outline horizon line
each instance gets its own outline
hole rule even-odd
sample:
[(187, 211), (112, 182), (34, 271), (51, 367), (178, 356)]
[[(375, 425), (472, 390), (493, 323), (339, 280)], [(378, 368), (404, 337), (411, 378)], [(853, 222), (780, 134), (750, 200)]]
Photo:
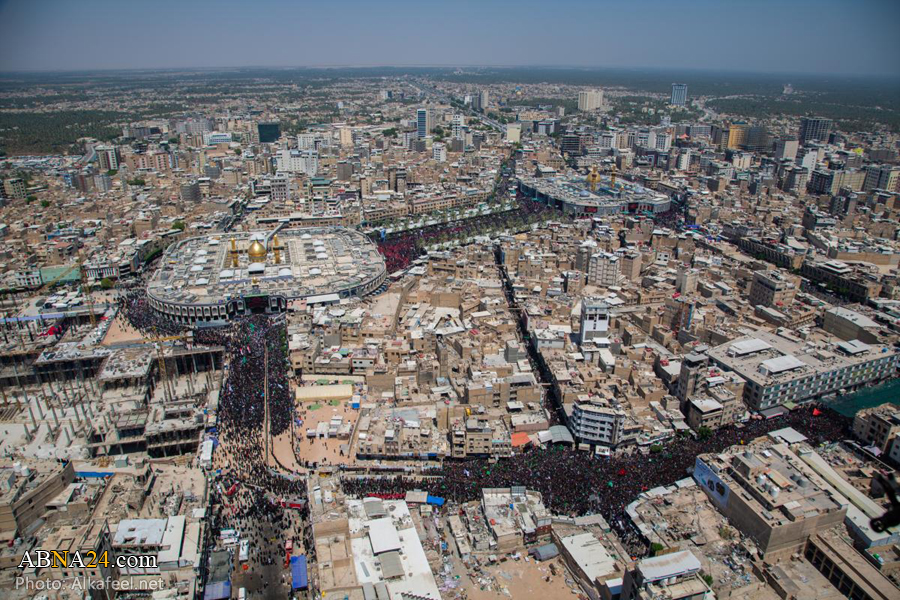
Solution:
[(0, 76), (11, 75), (34, 75), (60, 73), (68, 74), (93, 73), (204, 71), (263, 69), (275, 70), (330, 69), (370, 69), (385, 68), (402, 69), (406, 68), (431, 69), (563, 69), (593, 71), (647, 71), (681, 73), (732, 73), (742, 75), (821, 77), (842, 77), (866, 79), (880, 79), (900, 81), (900, 73), (874, 73), (819, 71), (767, 71), (738, 68), (664, 67), (644, 66), (632, 66), (628, 67), (603, 65), (551, 64), (465, 64), (453, 63), (367, 64), (339, 63), (331, 64), (270, 65), (196, 66), (148, 67), (89, 67), (65, 69), (56, 68), (0, 70)]

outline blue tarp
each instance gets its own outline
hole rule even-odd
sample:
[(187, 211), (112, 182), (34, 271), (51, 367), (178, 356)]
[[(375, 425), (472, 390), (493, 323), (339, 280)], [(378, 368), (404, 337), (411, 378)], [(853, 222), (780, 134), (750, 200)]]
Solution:
[(426, 503), (438, 506), (443, 506), (445, 502), (444, 498), (428, 495), (427, 494)]
[(75, 477), (80, 478), (100, 478), (111, 477), (115, 473), (111, 472), (83, 471), (75, 471)]
[(205, 587), (203, 599), (205, 600), (225, 600), (231, 598), (231, 582), (227, 580), (226, 581), (209, 584)]
[(292, 589), (306, 589), (308, 586), (307, 559), (305, 555), (301, 555), (299, 556), (294, 556), (290, 559), (292, 579)]

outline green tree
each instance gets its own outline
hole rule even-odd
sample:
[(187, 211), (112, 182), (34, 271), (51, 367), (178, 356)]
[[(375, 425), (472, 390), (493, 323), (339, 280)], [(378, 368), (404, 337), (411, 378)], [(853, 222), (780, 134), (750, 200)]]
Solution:
[(663, 545), (657, 542), (653, 542), (650, 546), (650, 552), (651, 556), (655, 556), (664, 549)]
[(100, 283), (101, 288), (105, 290), (109, 290), (109, 289), (113, 288), (114, 284), (112, 280), (108, 278), (103, 278)]
[(116, 175), (118, 171), (115, 169), (111, 169), (107, 171), (107, 175), (111, 177)]
[(173, 223), (172, 228), (180, 231), (184, 231), (186, 227), (185, 223), (181, 220), (177, 220)]
[(697, 430), (697, 432), (699, 439), (704, 440), (708, 439), (712, 435), (712, 431), (709, 427), (703, 426)]
[(175, 145), (179, 143), (179, 138), (177, 137), (172, 137), (168, 139), (168, 143), (171, 145)]
[(26, 202), (30, 204), (31, 203), (35, 201), (37, 199), (36, 196), (32, 195), (28, 195), (27, 197), (26, 195)]
[(127, 181), (128, 184), (132, 186), (139, 187), (143, 187), (146, 183), (145, 179), (139, 178), (135, 178)]
[(41, 205), (43, 208), (47, 208), (50, 206), (51, 202), (45, 199), (41, 201)]

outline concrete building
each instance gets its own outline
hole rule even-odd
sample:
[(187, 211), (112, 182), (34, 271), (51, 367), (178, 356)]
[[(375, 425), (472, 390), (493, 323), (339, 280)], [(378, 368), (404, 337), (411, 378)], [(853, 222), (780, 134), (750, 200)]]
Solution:
[(683, 295), (690, 295), (696, 293), (699, 279), (699, 270), (686, 267), (682, 265), (683, 266), (679, 266), (676, 278), (676, 290)]
[(583, 402), (578, 401), (571, 405), (565, 405), (570, 431), (578, 442), (592, 446), (614, 447), (620, 443), (623, 434), (626, 414), (624, 410), (593, 403), (589, 401)]
[(690, 551), (683, 550), (640, 560), (633, 569), (627, 572), (623, 583), (621, 600), (702, 600), (712, 593), (701, 576), (701, 563)]
[(889, 451), (900, 433), (900, 407), (890, 403), (886, 403), (879, 406), (861, 410), (854, 416), (853, 429), (854, 436), (866, 445), (876, 448), (880, 454)]
[(793, 162), (796, 158), (799, 147), (799, 141), (792, 139), (778, 139), (775, 143), (775, 149), (774, 156), (777, 161), (788, 160)]
[(115, 170), (119, 169), (119, 155), (118, 148), (111, 146), (96, 146), (94, 149), (97, 156), (99, 169), (102, 171)]
[(832, 126), (832, 119), (817, 117), (801, 117), (798, 137), (801, 144), (805, 144), (812, 141), (823, 142), (827, 142)]
[(432, 146), (432, 158), (437, 162), (446, 162), (447, 158), (447, 150), (445, 144), (439, 142), (435, 142)]
[(580, 321), (580, 338), (582, 345), (586, 342), (608, 337), (610, 314), (608, 304), (600, 300), (587, 298), (583, 298), (581, 306)]
[(588, 284), (603, 287), (612, 287), (618, 284), (620, 273), (620, 257), (616, 254), (605, 252), (599, 252), (592, 255), (589, 261), (587, 277)]
[(751, 306), (784, 307), (790, 306), (793, 302), (797, 289), (794, 281), (778, 271), (756, 271), (749, 292), (748, 301)]
[(683, 357), (680, 371), (677, 382), (676, 395), (683, 405), (698, 390), (705, 375), (709, 363), (709, 359), (705, 354), (695, 353), (689, 353)]
[(69, 462), (63, 466), (53, 462), (28, 465), (17, 463), (12, 467), (0, 470), (0, 541), (9, 541), (23, 536), (27, 528), (42, 516), (47, 509), (47, 503), (63, 491), (75, 478), (74, 464)]
[(829, 487), (817, 477), (811, 477), (803, 462), (785, 444), (777, 444), (760, 451), (738, 445), (721, 454), (706, 454), (696, 457), (693, 477), (717, 508), (743, 534), (753, 539), (764, 559), (784, 557), (802, 548), (809, 537), (843, 522), (847, 509)]
[(14, 199), (25, 199), (27, 195), (26, 187), (24, 181), (20, 178), (11, 178), (5, 180), (3, 183), (4, 193), (7, 198)]
[(834, 307), (824, 312), (822, 327), (825, 331), (846, 341), (858, 340), (867, 344), (877, 344), (879, 340), (878, 331), (880, 327), (878, 323), (861, 313), (842, 307)]
[(671, 90), (670, 102), (669, 104), (673, 106), (685, 106), (687, 99), (687, 92), (688, 88), (687, 84), (681, 83), (672, 83)]
[(521, 137), (522, 127), (521, 123), (515, 122), (517, 123), (507, 123), (505, 127), (506, 140), (511, 143), (518, 143), (521, 141)]
[(628, 251), (622, 256), (621, 263), (621, 274), (624, 279), (628, 281), (637, 281), (640, 276), (642, 265), (642, 257), (640, 253), (635, 251)]
[(588, 90), (579, 92), (578, 97), (578, 111), (592, 111), (602, 107), (603, 103), (603, 94), (602, 90)]
[(727, 370), (734, 371), (746, 380), (744, 399), (748, 406), (755, 410), (763, 410), (789, 402), (799, 402), (815, 399), (844, 390), (851, 390), (891, 376), (896, 369), (898, 355), (896, 350), (887, 346), (873, 346), (858, 341), (806, 340), (795, 338), (786, 333), (777, 334), (766, 331), (760, 331), (752, 335), (743, 337), (710, 349), (709, 354), (712, 362)]

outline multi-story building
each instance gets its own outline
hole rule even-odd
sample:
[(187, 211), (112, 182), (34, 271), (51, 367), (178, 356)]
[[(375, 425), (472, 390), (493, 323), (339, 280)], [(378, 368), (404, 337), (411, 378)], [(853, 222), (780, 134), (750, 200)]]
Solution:
[(627, 571), (622, 585), (621, 600), (699, 600), (711, 596), (711, 591), (702, 577), (700, 561), (689, 551), (683, 550), (643, 559), (637, 562), (632, 570)]
[(755, 271), (749, 292), (748, 301), (751, 306), (783, 307), (791, 305), (797, 290), (794, 282), (779, 271), (761, 271)]
[(825, 283), (836, 293), (845, 297), (854, 302), (867, 303), (870, 298), (877, 297), (881, 291), (882, 285), (876, 276), (860, 271), (839, 260), (829, 260), (807, 259), (802, 263), (801, 270), (802, 275), (815, 283)]
[(681, 83), (672, 83), (670, 101), (670, 105), (675, 106), (685, 106), (687, 99), (687, 91), (688, 87), (687, 84)]
[(74, 463), (69, 462), (62, 466), (55, 462), (33, 466), (17, 464), (14, 468), (0, 468), (0, 532), (4, 532), (3, 541), (11, 541), (18, 537), (23, 537), (28, 527), (42, 516), (46, 509), (46, 504), (58, 495), (73, 481), (75, 476)]
[(879, 406), (861, 410), (855, 415), (853, 423), (853, 434), (866, 445), (876, 447), (880, 453), (888, 452), (900, 432), (900, 407), (890, 403), (886, 403)]
[(868, 165), (865, 169), (865, 178), (862, 191), (881, 190), (892, 192), (900, 191), (899, 183), (900, 185), (900, 167), (893, 165)]
[(426, 138), (431, 132), (433, 127), (432, 116), (430, 110), (426, 108), (421, 108), (417, 110), (417, 136), (420, 140)]
[(842, 523), (847, 512), (844, 499), (835, 495), (833, 488), (811, 473), (804, 462), (785, 445), (772, 445), (764, 451), (755, 451), (743, 446), (736, 446), (722, 454), (704, 454), (696, 457), (693, 478), (723, 515), (742, 533), (754, 540), (762, 557), (768, 560), (787, 556), (803, 547), (810, 536)]
[(694, 294), (697, 290), (699, 278), (699, 270), (697, 269), (689, 268), (682, 265), (678, 269), (676, 277), (676, 289), (680, 294), (687, 295)]
[(506, 123), (506, 140), (512, 143), (516, 143), (520, 142), (522, 129), (521, 123)]
[(589, 401), (583, 402), (579, 401), (565, 407), (570, 431), (578, 442), (593, 446), (614, 447), (622, 441), (625, 425), (626, 414), (624, 410), (601, 405)]
[(451, 456), (457, 458), (476, 456), (484, 456), (496, 458), (507, 457), (511, 455), (511, 437), (508, 430), (498, 421), (491, 421), (474, 417), (470, 417), (453, 424), (450, 433), (450, 442)]
[(300, 150), (284, 149), (278, 155), (276, 159), (276, 166), (277, 170), (292, 173), (301, 173), (313, 178), (318, 172), (318, 152), (311, 149)]
[(803, 261), (803, 254), (791, 246), (772, 240), (766, 240), (758, 238), (745, 236), (742, 236), (737, 239), (737, 243), (740, 249), (747, 253), (761, 258), (777, 266), (792, 269), (800, 268)]
[(603, 94), (602, 90), (588, 90), (584, 91), (580, 91), (578, 95), (578, 111), (592, 111), (601, 108), (603, 104)]
[(580, 322), (580, 339), (582, 344), (589, 341), (599, 338), (606, 338), (608, 335), (610, 315), (608, 304), (600, 300), (588, 298), (584, 298), (581, 305)]
[(812, 141), (827, 142), (832, 126), (832, 119), (817, 117), (803, 117), (800, 121), (800, 127), (798, 136), (801, 144), (805, 144)]
[(879, 324), (864, 314), (842, 307), (834, 307), (824, 312), (822, 326), (823, 330), (846, 341), (858, 340), (867, 344), (877, 344), (879, 340)]
[(792, 139), (778, 139), (775, 143), (775, 147), (774, 156), (777, 161), (786, 160), (795, 161), (799, 147), (799, 141)]
[(200, 186), (198, 181), (191, 181), (193, 182), (182, 184), (180, 187), (180, 197), (183, 202), (199, 202), (201, 199), (201, 193)]
[(437, 162), (446, 162), (447, 158), (447, 150), (445, 144), (439, 142), (435, 142), (432, 146), (432, 158)]
[(689, 353), (682, 358), (680, 371), (677, 382), (676, 396), (683, 404), (687, 402), (690, 397), (694, 395), (706, 373), (709, 362), (709, 358), (705, 354), (695, 353)]
[(627, 281), (637, 281), (640, 276), (642, 265), (642, 257), (640, 253), (635, 251), (628, 251), (622, 256), (621, 263), (621, 274)]
[(118, 148), (113, 146), (96, 146), (94, 149), (96, 153), (100, 170), (104, 171), (113, 170), (117, 170), (119, 167), (119, 155)]
[(832, 338), (818, 341), (795, 338), (786, 333), (777, 334), (766, 331), (760, 331), (713, 348), (708, 353), (712, 362), (739, 375), (746, 380), (744, 399), (748, 406), (755, 410), (764, 410), (789, 402), (799, 402), (816, 399), (845, 390), (851, 390), (891, 376), (897, 368), (898, 353), (893, 347), (868, 345), (858, 341), (836, 341)]
[(598, 252), (591, 256), (588, 267), (588, 284), (603, 287), (612, 287), (618, 284), (620, 272), (620, 257), (616, 254), (605, 252)]
[(6, 197), (12, 199), (25, 199), (27, 195), (26, 187), (24, 181), (20, 178), (11, 178), (4, 181), (3, 184), (4, 192)]

